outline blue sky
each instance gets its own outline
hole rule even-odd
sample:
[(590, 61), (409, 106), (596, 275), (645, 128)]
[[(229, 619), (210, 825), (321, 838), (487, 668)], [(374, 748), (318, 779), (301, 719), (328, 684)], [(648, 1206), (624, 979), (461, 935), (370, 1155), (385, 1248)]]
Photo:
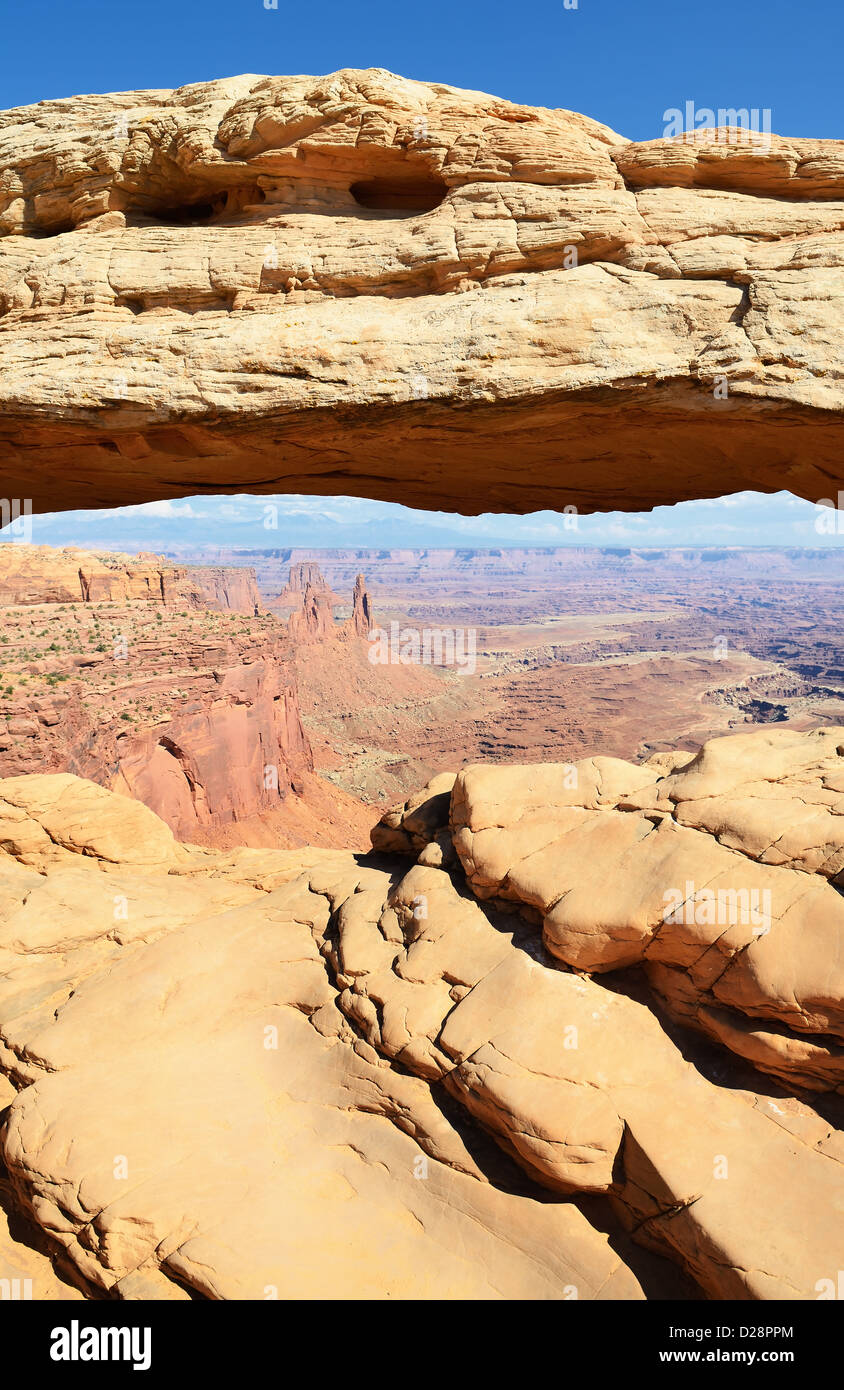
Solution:
[[(661, 135), (665, 110), (693, 100), (699, 107), (770, 108), (772, 129), (779, 134), (841, 138), (841, 58), (844, 35), (844, 0), (705, 0), (700, 6), (665, 0), (560, 0), (538, 0), (521, 8), (508, 0), (364, 0), (363, 5), (327, 0), (312, 6), (267, 0), (32, 0), (5, 8), (3, 19), (4, 62), (0, 61), (0, 108), (81, 93), (181, 85), (239, 73), (326, 73), (341, 67), (384, 67), (411, 77), (442, 81), (523, 102), (579, 110), (635, 140)], [(524, 518), (450, 517), (350, 499), (280, 498), (279, 529), (262, 527), (264, 499), (203, 498), (108, 513), (79, 513), (37, 521), (34, 538), (42, 543), (110, 544), (115, 548), (185, 545), (361, 545), (382, 543), (387, 527), (400, 544), (744, 544), (795, 545), (842, 544), (843, 537), (817, 535), (814, 508), (782, 493), (771, 499), (745, 493), (738, 499), (686, 504), (645, 515), (580, 518), (577, 532), (567, 531), (561, 518), (546, 512)]]
[(577, 0), (577, 9), (566, 8), (566, 0), (536, 0), (522, 7), (509, 0), (322, 0), (313, 6), (279, 0), (277, 10), (266, 9), (264, 0), (31, 0), (4, 6), (1, 107), (81, 93), (175, 86), (241, 73), (326, 73), (341, 67), (384, 67), (408, 76), (488, 91), (515, 101), (580, 110), (635, 140), (660, 135), (663, 111), (693, 98), (699, 107), (770, 107), (773, 130), (781, 134), (841, 137), (841, 61), (844, 15), (841, 0), (703, 0), (699, 5), (667, 0)]

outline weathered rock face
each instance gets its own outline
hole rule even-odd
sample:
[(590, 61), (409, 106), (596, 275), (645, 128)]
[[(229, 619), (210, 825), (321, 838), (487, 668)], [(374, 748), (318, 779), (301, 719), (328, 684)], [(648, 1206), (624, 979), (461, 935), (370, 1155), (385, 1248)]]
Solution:
[[(342, 601), (329, 591), (324, 580), (316, 589), (306, 582), (300, 608), (292, 613), (288, 621), (288, 631), (292, 642), (297, 646), (328, 642), (337, 639), (366, 638), (372, 628), (371, 602), (364, 575), (357, 574), (352, 601), (352, 613), (343, 624), (335, 624), (333, 616), (333, 605)], [(284, 594), (276, 601), (281, 604)]]
[[(70, 771), (141, 800), (183, 838), (191, 841), (202, 831), (226, 826), (277, 808), (291, 792), (301, 792), (303, 775), (314, 770), (311, 748), (301, 722), (294, 670), (289, 649), (277, 642), (243, 644), (229, 639), (200, 647), (170, 633), (161, 646), (132, 647), (131, 659), (116, 665), (109, 655), (87, 658), (99, 662), (84, 682), (56, 687), (47, 697), (21, 692), (0, 698), (0, 763), (5, 775), (45, 770)], [(108, 683), (113, 670), (121, 671), (118, 689)]]
[(562, 507), (631, 509), (750, 487), (828, 499), (843, 480), (841, 310), (844, 287), (844, 143), (772, 137), (762, 146), (736, 131), (633, 145), (602, 125), (571, 112), (518, 106), (484, 94), (404, 80), (381, 70), (342, 71), (325, 78), (242, 77), (166, 92), (139, 92), (42, 103), (0, 115), (0, 434), (9, 498), (31, 498), (36, 509), (107, 505), (214, 490), (349, 493), (466, 511)]
[(16, 543), (0, 545), (0, 607), (8, 605), (53, 603), (150, 602), (170, 606), (181, 605), (196, 609), (206, 607), (255, 614), (262, 608), (253, 570), (223, 567), (188, 567), (171, 564), (164, 557), (145, 554), (134, 556), (107, 552), (99, 553), (72, 548), (55, 549)]
[[(303, 792), (303, 779), (314, 770), (311, 749), (300, 719), (293, 651), (282, 623), (256, 612), (260, 604), (253, 571), (213, 567), (202, 570), (168, 565), (163, 557), (114, 555), (13, 544), (0, 546), (0, 602), (4, 679), (0, 695), (0, 771), (5, 777), (39, 771), (72, 772), (140, 799), (185, 840), (280, 809), (289, 794)], [(62, 605), (60, 618), (33, 606), (48, 602)], [(246, 612), (255, 620), (247, 624), (233, 615)]]
[(254, 569), (243, 567), (200, 566), (191, 568), (190, 573), (202, 589), (209, 604), (217, 608), (256, 616), (262, 611), (263, 605), (256, 581)]
[[(0, 873), (3, 885), (0, 957), (8, 984), (0, 1000), (0, 1063), (19, 1091), (8, 1112), (1, 1145), (19, 1208), (44, 1228), (87, 1290), (130, 1298), (184, 1298), (181, 1283), (214, 1298), (319, 1297), (519, 1297), (642, 1298), (640, 1283), (574, 1206), (544, 1203), (514, 1189), (513, 1176), (471, 1140), (471, 1151), (425, 1079), (391, 1067), (343, 1016), (321, 952), (333, 894), (371, 903), (387, 878), (344, 853), (237, 851), (228, 856), (181, 847), (145, 807), (70, 777), (8, 779), (0, 796)], [(69, 1007), (74, 986), (88, 997), (63, 1024), (83, 1029), (74, 1039), (34, 1042), (45, 1026), (48, 995)], [(35, 1104), (62, 1112), (54, 1138), (32, 1135)], [(69, 1185), (84, 1172), (89, 1175), (93, 1240)], [(109, 1018), (121, 1031), (120, 1068), (102, 1050)], [(96, 1163), (120, 1132), (125, 1165)], [(88, 898), (81, 926), (67, 895)], [(77, 1136), (62, 1158), (59, 1132)], [(325, 881), (315, 892), (308, 886), (311, 869)], [(58, 1073), (48, 1078), (35, 1054)]]
[(676, 1019), (703, 1032), (761, 1070), (803, 1089), (844, 1092), (844, 984), (839, 953), (844, 931), (844, 728), (829, 728), (806, 734), (776, 729), (710, 740), (698, 754), (658, 754), (642, 765), (600, 756), (571, 764), (464, 768), (453, 782), (441, 776), (401, 808), (388, 813), (371, 833), (375, 847), (420, 856), (420, 863), (439, 865), (459, 859), (470, 887), (481, 900), (514, 903), (540, 923), (544, 948), (572, 969), (592, 974), (642, 965), (651, 987)]
[[(623, 934), (615, 928), (626, 894), (629, 950), (643, 937), (635, 856), (593, 887), (601, 841), (586, 845), (588, 819), (618, 820), (660, 834), (641, 809), (617, 810), (634, 793), (702, 814), (712, 796), (735, 796), (751, 772), (762, 774), (772, 803), (816, 787), (815, 808), (780, 851), (792, 868), (767, 867), (811, 885), (814, 869), (834, 870), (824, 786), (840, 778), (842, 730), (797, 740), (726, 740), (690, 764), (670, 755), (642, 767), (602, 758), (579, 765), (580, 797), (552, 797), (553, 769), (530, 770), (551, 780), (515, 783), (507, 768), (472, 768), (452, 788), (441, 778), (392, 821), (390, 834), (422, 848), (416, 864), (326, 850), (211, 852), (180, 845), (146, 807), (71, 776), (23, 777), (0, 782), (0, 1067), (15, 1088), (0, 1141), (17, 1208), (38, 1224), (86, 1290), (126, 1298), (184, 1297), (180, 1284), (213, 1298), (288, 1296), (639, 1298), (636, 1250), (595, 1230), (568, 1197), (603, 1193), (635, 1242), (667, 1254), (710, 1297), (810, 1299), (838, 1267), (841, 1137), (807, 1105), (771, 1083), (714, 1084), (704, 1063), (673, 1041), (643, 998), (567, 967), (565, 934), (546, 920), (543, 946), (535, 922), (482, 901), (493, 891), (527, 908), (544, 901), (557, 856), (564, 892), (567, 848), (559, 829), (566, 814), (579, 814), (580, 860), (596, 911), (579, 913), (580, 937), (610, 958)], [(769, 1004), (789, 994), (808, 1005), (811, 967), (792, 951), (789, 924), (778, 915), (763, 943), (777, 967), (750, 971)], [(693, 950), (671, 967), (697, 991), (707, 944), (698, 928)], [(737, 863), (757, 867), (735, 813), (731, 832), (745, 838)], [(706, 874), (708, 834), (684, 828), (695, 841)], [(828, 952), (816, 978), (835, 994)], [(550, 802), (544, 841), (531, 817)], [(502, 1155), (515, 1159), (525, 1176), (517, 1182)], [(443, 824), (449, 808), (458, 864)], [(741, 948), (717, 945), (730, 965)], [(119, 1035), (119, 1066), (105, 1045)], [(737, 1019), (747, 1003), (726, 1001)], [(486, 1131), (504, 1153), (483, 1146)]]
[[(330, 612), (334, 605), (340, 605), (343, 601), (339, 595), (334, 593), (326, 580), (318, 563), (314, 561), (292, 563), (289, 568), (289, 577), (283, 589), (268, 602), (268, 608), (295, 612), (307, 605), (306, 596), (310, 590), (311, 597), (310, 603), (317, 602), (321, 614), (323, 609)], [(321, 615), (319, 621), (322, 625), (324, 621)]]
[(290, 594), (303, 595), (307, 587), (316, 590), (327, 590), (328, 586), (318, 563), (314, 561), (301, 562), (291, 565), (288, 582), (284, 594)]
[(322, 589), (314, 589), (308, 584), (305, 588), (300, 610), (292, 612), (288, 621), (288, 630), (292, 642), (296, 645), (304, 645), (314, 642), (331, 640), (335, 633), (335, 627), (331, 600)]
[[(292, 791), (302, 790), (302, 774), (313, 769), (310, 747), (300, 719), (297, 694), (286, 664), (270, 658), (215, 671), (216, 690), (207, 699), (190, 703), (189, 711), (153, 728), (117, 740), (116, 770), (97, 779), (134, 797), (153, 809), (182, 839), (190, 840), (202, 829), (224, 826), (277, 808)], [(73, 760), (81, 773), (88, 771), (84, 754)], [(96, 762), (102, 767), (104, 751), (98, 748)]]

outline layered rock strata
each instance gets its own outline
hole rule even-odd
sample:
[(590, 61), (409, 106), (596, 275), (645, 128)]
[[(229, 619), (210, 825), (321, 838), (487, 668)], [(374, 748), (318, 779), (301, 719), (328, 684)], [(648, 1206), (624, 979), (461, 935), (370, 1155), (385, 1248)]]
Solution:
[(142, 553), (135, 556), (111, 552), (93, 552), (72, 547), (58, 548), (16, 543), (0, 545), (0, 607), (52, 603), (123, 603), (148, 602), (170, 607), (208, 608), (256, 615), (263, 609), (253, 570), (244, 567), (186, 566), (171, 563), (163, 556)]

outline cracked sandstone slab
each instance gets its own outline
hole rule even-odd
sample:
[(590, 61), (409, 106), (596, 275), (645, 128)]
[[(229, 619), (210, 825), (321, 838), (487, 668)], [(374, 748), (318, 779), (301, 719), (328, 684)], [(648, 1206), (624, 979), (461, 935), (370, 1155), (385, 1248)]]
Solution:
[(702, 1031), (763, 1071), (810, 1090), (844, 1090), (844, 981), (841, 974), (844, 903), (840, 892), (844, 851), (844, 730), (832, 727), (806, 734), (770, 729), (707, 741), (697, 755), (659, 755), (640, 765), (602, 756), (562, 765), (466, 767), (457, 775), (446, 810), (444, 777), (386, 816), (371, 834), (375, 847), (423, 856), (419, 862), (435, 863), (444, 834), (478, 899), (517, 905), (554, 957), (580, 972), (604, 972), (644, 965), (650, 985), (676, 1018)]
[[(544, 1202), (494, 1185), (422, 1079), (390, 1068), (345, 1024), (317, 945), (330, 917), (326, 895), (311, 890), (302, 857), (268, 852), (176, 852), (157, 864), (114, 866), (75, 847), (83, 912), (131, 876), (136, 882), (126, 939), (78, 940), (67, 931), (69, 913), (55, 916), (52, 940), (22, 938), (23, 919), (43, 925), (42, 904), (30, 901), (36, 870), (19, 868), (18, 907), (3, 930), (3, 978), (26, 977), (28, 995), (2, 990), (3, 1065), (16, 1086), (1, 1143), (19, 1208), (64, 1252), (88, 1287), (118, 1297), (165, 1298), (184, 1285), (209, 1298), (322, 1297), (532, 1297), (641, 1298), (641, 1287), (622, 1261), (574, 1206)], [(304, 851), (322, 875), (353, 890), (385, 878), (345, 853)], [(116, 820), (133, 803), (105, 792)], [(43, 865), (47, 881), (68, 871), (49, 855)], [(252, 887), (259, 867), (283, 886)], [(147, 904), (155, 896), (173, 910), (151, 917)]]
[[(87, 1284), (122, 1297), (158, 1297), (185, 1284), (207, 1297), (265, 1297), (267, 1285), (294, 1296), (523, 1296), (638, 1297), (632, 1275), (562, 1194), (603, 1191), (617, 1207), (637, 1240), (671, 1255), (712, 1297), (809, 1298), (834, 1261), (841, 1138), (801, 1102), (712, 1085), (685, 1059), (646, 1006), (556, 965), (535, 940), (533, 926), (478, 905), (455, 874), (384, 857), (366, 863), (345, 852), (208, 851), (177, 845), (163, 828), (155, 855), (140, 856), (120, 818), (136, 814), (134, 803), (75, 779), (16, 778), (6, 799), (13, 831), (2, 858), (13, 908), (3, 921), (3, 970), (20, 989), (1, 993), (2, 1066), (17, 1088), (1, 1140), (18, 1203), (65, 1252)], [(558, 1195), (551, 1205), (494, 1185), (466, 1138), (435, 1101), (441, 1084), (539, 1185)], [(612, 810), (625, 785), (652, 786), (679, 762), (663, 756), (641, 769), (614, 759), (592, 761), (587, 798), (634, 822), (641, 812)], [(130, 925), (123, 933), (73, 928), (79, 916), (127, 881), (136, 884)], [(770, 746), (771, 763), (794, 778), (833, 760), (840, 730), (803, 748)], [(412, 802), (417, 835), (438, 834), (440, 787)], [(63, 883), (51, 940), (35, 887)], [(88, 841), (77, 826), (93, 795), (99, 810)], [(430, 1163), (429, 1179), (417, 1181), (414, 1168), (421, 1155)], [(746, 750), (746, 761), (758, 774), (765, 759)], [(128, 1160), (128, 1183), (114, 1167), (118, 1154)], [(50, 836), (23, 830), (49, 820)], [(101, 1053), (110, 1038), (121, 1065)], [(703, 775), (688, 762), (690, 787)]]

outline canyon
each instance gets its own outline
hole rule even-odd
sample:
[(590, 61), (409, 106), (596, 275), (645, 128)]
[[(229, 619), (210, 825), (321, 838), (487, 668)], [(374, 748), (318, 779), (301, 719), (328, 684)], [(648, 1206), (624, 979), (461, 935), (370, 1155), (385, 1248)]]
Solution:
[[(365, 570), (380, 626), (397, 622), (400, 632), (457, 631), (476, 645), (474, 671), (448, 664), (372, 666), (359, 648), (349, 653), (343, 682), (335, 682), (331, 662), (316, 649), (299, 668), (300, 700), (317, 764), (326, 777), (371, 804), (405, 797), (435, 774), (478, 761), (528, 763), (581, 758), (599, 752), (636, 760), (677, 747), (693, 751), (714, 734), (738, 732), (749, 723), (775, 723), (801, 730), (844, 721), (844, 670), (841, 659), (841, 554), (793, 550), (602, 551), (575, 546), (561, 550), (319, 552), (319, 562), (333, 588), (344, 589), (359, 566)], [(275, 553), (243, 552), (239, 559), (255, 565), (259, 588), (272, 593), (289, 561)]]
[[(43, 1300), (464, 1299), (802, 1301), (822, 1299), (841, 1266), (844, 1055), (844, 711), (839, 550), (671, 547), (327, 551), (192, 547), (188, 528), (177, 555), (0, 544), (0, 1274)], [(5, 516), (232, 493), (363, 496), (467, 513), (529, 510), (630, 511), (748, 488), (830, 503), (841, 483), (844, 143), (769, 135), (763, 148), (737, 130), (634, 143), (591, 119), (368, 69), (319, 77), (237, 77), (171, 90), (76, 97), (0, 113), (0, 436)], [(403, 658), (402, 631), (463, 634), (472, 659)]]
[(320, 629), (306, 600), (287, 625), (263, 608), (252, 571), (242, 568), (169, 566), (163, 558), (87, 554), (14, 544), (0, 546), (0, 611), (4, 628), (0, 646), (0, 770), (6, 776), (38, 771), (68, 771), (141, 800), (182, 837), (199, 843), (282, 844), (324, 843), (363, 848), (374, 816), (359, 801), (315, 775), (312, 750), (300, 716), (295, 655), (298, 647), (319, 638), (340, 663), (360, 624), (365, 588), (359, 586), (345, 625)]
[[(832, 661), (840, 615), (832, 558), (796, 553), (479, 552), (456, 556), (386, 552), (198, 566), (142, 557), (59, 552), (12, 543), (0, 547), (4, 623), (0, 691), (0, 1070), (6, 1078), (0, 1260), (42, 1298), (301, 1297), (301, 1240), (313, 1251), (303, 1284), (315, 1296), (360, 1297), (361, 1260), (374, 1269), (364, 1296), (457, 1297), (808, 1299), (835, 1255), (836, 1228), (823, 1214), (840, 1190), (839, 1094), (844, 1090), (844, 1019), (827, 944), (844, 926), (844, 674)], [(373, 662), (370, 630), (385, 624), (477, 623), (478, 670), (462, 676), (446, 665)], [(242, 1164), (211, 1103), (221, 1078), (237, 1078), (239, 1134), (248, 1133), (248, 1190), (260, 1188), (265, 1232), (230, 1187)], [(129, 1012), (136, 1019), (120, 1048), (125, 1101), (92, 1043)], [(352, 1234), (349, 1259), (329, 1258), (333, 1219)], [(93, 1179), (111, 1148), (122, 1157), (114, 1179)], [(111, 586), (78, 583), (101, 563)], [(48, 1115), (53, 1138), (43, 1152), (36, 1131)], [(788, 1197), (790, 1242), (781, 1231), (783, 1189)], [(187, 1108), (176, 1077), (195, 1078)], [(159, 1131), (171, 1137), (159, 1155), (147, 1143)], [(777, 721), (763, 723), (777, 681)], [(273, 1154), (288, 1155), (281, 1186)], [(737, 1215), (751, 1203), (753, 1231)]]

